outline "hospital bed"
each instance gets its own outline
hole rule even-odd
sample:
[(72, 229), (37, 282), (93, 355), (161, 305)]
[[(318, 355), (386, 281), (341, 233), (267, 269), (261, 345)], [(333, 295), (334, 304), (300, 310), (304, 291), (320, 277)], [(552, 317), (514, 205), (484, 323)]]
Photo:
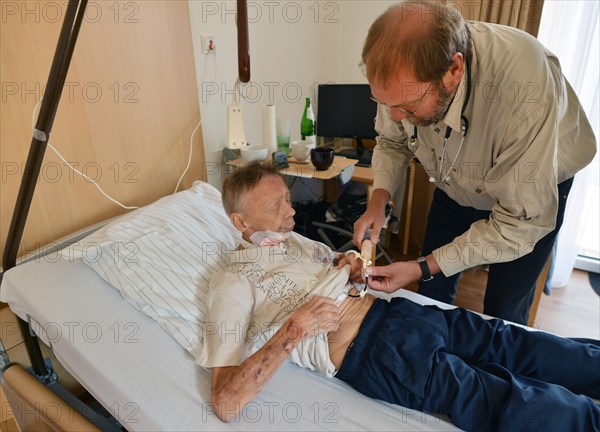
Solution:
[[(235, 245), (239, 235), (230, 225), (220, 204), (220, 193), (205, 182), (196, 182), (191, 189), (164, 198), (146, 207), (121, 217), (60, 251), (37, 257), (5, 272), (0, 289), (0, 299), (9, 304), (14, 313), (26, 321), (44, 343), (50, 346), (56, 358), (106, 410), (128, 431), (255, 430), (453, 430), (453, 426), (445, 419), (367, 398), (339, 380), (331, 379), (286, 362), (256, 399), (250, 403), (233, 423), (222, 423), (213, 412), (210, 402), (210, 372), (194, 364), (194, 352), (201, 341), (193, 336), (201, 332), (203, 308), (202, 298), (211, 272), (221, 267), (222, 253)], [(402, 290), (397, 294), (422, 304), (441, 304), (409, 291)], [(181, 294), (185, 284), (199, 284), (195, 293)], [(129, 287), (123, 281), (136, 279)], [(158, 272), (149, 277), (150, 267)], [(161, 290), (160, 284), (169, 286), (169, 290)], [(153, 256), (153, 246), (160, 252)], [(152, 286), (158, 277), (165, 277)], [(180, 242), (178, 249), (172, 242)]]

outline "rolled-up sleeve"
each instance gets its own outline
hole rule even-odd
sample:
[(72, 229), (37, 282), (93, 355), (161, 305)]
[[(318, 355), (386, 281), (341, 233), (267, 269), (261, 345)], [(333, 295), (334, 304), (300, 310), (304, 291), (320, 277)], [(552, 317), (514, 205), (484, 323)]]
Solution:
[(449, 243), (433, 251), (433, 255), (445, 276), (450, 276), (473, 266), (512, 261), (532, 251), (536, 243), (555, 228), (558, 205), (557, 185), (557, 114), (555, 106), (551, 101), (537, 105), (534, 109), (507, 123), (507, 130), (498, 155), (495, 155), (495, 162), (485, 175), (482, 193), (486, 193), (495, 200), (489, 218), (473, 223), (469, 229)]
[(248, 280), (240, 274), (236, 274), (226, 271), (222, 271), (214, 274), (210, 280), (206, 319), (202, 326), (202, 338), (203, 342), (199, 354), (195, 360), (198, 365), (207, 368), (230, 366), (238, 366), (245, 358), (249, 348), (247, 338), (248, 326), (251, 320), (253, 304)]

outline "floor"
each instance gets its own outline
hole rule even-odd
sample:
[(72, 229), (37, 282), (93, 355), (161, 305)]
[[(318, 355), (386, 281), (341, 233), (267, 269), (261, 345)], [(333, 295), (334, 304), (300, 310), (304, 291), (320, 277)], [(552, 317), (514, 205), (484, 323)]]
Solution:
[[(537, 315), (534, 320), (533, 328), (567, 337), (579, 337), (600, 339), (600, 298), (592, 288), (589, 282), (588, 273), (580, 270), (574, 270), (568, 285), (562, 288), (555, 288), (550, 296), (542, 294)], [(478, 270), (464, 275), (459, 288), (456, 304), (473, 310), (482, 311), (484, 291), (480, 288), (486, 284), (487, 272)]]

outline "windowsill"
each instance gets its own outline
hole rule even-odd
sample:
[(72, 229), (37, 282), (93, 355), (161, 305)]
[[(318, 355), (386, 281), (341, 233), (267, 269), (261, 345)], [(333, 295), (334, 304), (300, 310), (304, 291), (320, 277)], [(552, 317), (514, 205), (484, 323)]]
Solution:
[(600, 273), (600, 260), (588, 257), (578, 256), (575, 263), (574, 267), (578, 269), (590, 272)]

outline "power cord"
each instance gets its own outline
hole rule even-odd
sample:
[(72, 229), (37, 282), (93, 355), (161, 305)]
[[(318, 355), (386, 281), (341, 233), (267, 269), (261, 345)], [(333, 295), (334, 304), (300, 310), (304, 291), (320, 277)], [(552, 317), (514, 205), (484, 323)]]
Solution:
[[(200, 121), (192, 133), (190, 140), (190, 144), (189, 155), (186, 167), (185, 168), (177, 183), (177, 184), (173, 193), (176, 193), (178, 190), (181, 182), (188, 170), (190, 166), (192, 158), (193, 150), (193, 138), (195, 134), (201, 125), (202, 124), (202, 120), (206, 111), (207, 106), (205, 106), (204, 111), (201, 110), (201, 117)], [(217, 74), (217, 68), (216, 53), (214, 50), (210, 52), (214, 59), (214, 72), (212, 82), (214, 82), (216, 78)], [(208, 61), (204, 63), (205, 67), (203, 72), (203, 76), (207, 75), (206, 74), (206, 68)], [(202, 79), (201, 82), (205, 82)], [(208, 106), (208, 99), (207, 104)]]
[[(123, 208), (129, 210), (138, 209), (138, 206), (128, 206), (113, 198), (105, 192), (99, 184), (88, 176), (75, 168), (72, 164), (68, 162), (56, 148), (48, 140), (47, 144), (64, 163), (76, 173), (94, 185), (100, 192), (104, 196), (109, 200)], [(190, 167), (193, 153), (193, 139), (195, 135), (202, 123), (203, 114), (206, 112), (206, 106), (203, 112), (201, 110), (201, 118), (192, 133), (190, 139), (190, 146), (187, 164), (177, 183), (173, 194), (177, 192), (181, 182)], [(42, 98), (34, 107), (32, 114), (32, 129), (35, 129), (35, 117), (43, 99)], [(216, 78), (217, 70), (216, 53), (213, 52), (214, 59), (214, 73), (213, 82)]]
[[(92, 184), (108, 199), (112, 202), (120, 206), (125, 209), (136, 209), (140, 207), (134, 206), (128, 206), (123, 204), (117, 200), (108, 195), (98, 184), (96, 180), (91, 179), (90, 177), (78, 170), (62, 156), (62, 155), (48, 140), (47, 144), (65, 164), (75, 172)], [(35, 117), (37, 110), (40, 105), (42, 101), (41, 99), (35, 106), (32, 113), (32, 130), (35, 126)]]

